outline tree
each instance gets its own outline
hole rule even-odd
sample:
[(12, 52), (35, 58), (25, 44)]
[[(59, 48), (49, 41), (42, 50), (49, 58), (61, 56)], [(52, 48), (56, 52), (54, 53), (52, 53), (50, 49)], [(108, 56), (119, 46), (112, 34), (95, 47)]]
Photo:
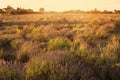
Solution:
[(4, 8), (7, 14), (11, 14), (12, 11), (14, 11), (14, 8), (8, 5), (7, 8)]
[(92, 13), (100, 13), (100, 11), (95, 8), (95, 9), (90, 12)]
[(110, 14), (114, 12), (110, 11), (104, 10), (102, 13), (106, 14)]
[(114, 13), (118, 14), (119, 12), (120, 14), (120, 10), (114, 10)]
[(4, 10), (0, 9), (0, 13), (4, 12), (2, 11)]
[(45, 9), (44, 8), (40, 8), (39, 11), (40, 13), (44, 13), (45, 11)]

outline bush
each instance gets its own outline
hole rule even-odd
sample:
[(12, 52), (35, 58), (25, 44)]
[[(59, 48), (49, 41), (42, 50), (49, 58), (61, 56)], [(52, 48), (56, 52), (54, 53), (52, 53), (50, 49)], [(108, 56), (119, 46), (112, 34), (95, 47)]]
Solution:
[(107, 38), (108, 34), (107, 27), (103, 26), (101, 27), (97, 30), (95, 35), (99, 38), (102, 39)]
[(112, 24), (112, 21), (111, 23), (107, 23), (102, 26), (99, 28), (97, 30), (95, 34), (96, 37), (100, 39), (105, 39), (110, 36), (111, 32), (112, 34), (115, 28), (115, 26), (116, 25)]
[(21, 37), (24, 39), (27, 39), (27, 34), (28, 34), (32, 32), (33, 27), (26, 26), (25, 25), (21, 31), (21, 29), (17, 29), (17, 32), (16, 33)]
[(72, 53), (76, 53), (75, 54), (79, 53), (79, 49), (80, 43), (78, 40), (74, 40), (71, 45), (71, 46), (70, 52)]
[(119, 60), (120, 56), (120, 40), (119, 36), (114, 36), (116, 35), (112, 36), (113, 37), (109, 40), (111, 41), (108, 41), (108, 43), (105, 49), (105, 50), (108, 54), (112, 54), (110, 55), (117, 57), (115, 58)]
[[(102, 55), (101, 53), (99, 57), (97, 57), (94, 67), (94, 70), (97, 76), (97, 78), (98, 76), (100, 80), (117, 80), (120, 78), (117, 76), (120, 76), (120, 71), (117, 69), (120, 69), (120, 67), (114, 66), (116, 64), (115, 59), (108, 54), (102, 53)], [(116, 73), (117, 70), (117, 75)]]
[(74, 55), (61, 51), (56, 51), (58, 52), (48, 52), (34, 58), (29, 62), (26, 65), (27, 80), (80, 80), (82, 73), (81, 75), (82, 68), (84, 68), (80, 60), (80, 58)]
[(38, 42), (26, 41), (28, 42), (24, 42), (20, 47), (18, 55), (21, 54), (19, 55), (23, 54), (27, 55), (26, 54), (30, 56), (28, 57), (32, 57), (37, 54), (41, 51), (43, 51), (44, 47), (45, 49), (47, 45), (43, 43)]
[(7, 52), (6, 53), (4, 49), (0, 49), (0, 59), (3, 59), (7, 61), (12, 61), (16, 59), (16, 55), (12, 53)]
[(57, 38), (55, 39), (51, 39), (48, 44), (48, 50), (70, 50), (71, 44), (70, 46), (70, 42), (66, 39), (59, 38), (61, 39)]
[(2, 49), (0, 49), (0, 58), (3, 59), (7, 61), (11, 61), (16, 59), (16, 54), (15, 56), (14, 51), (11, 47), (11, 40), (7, 39), (5, 39), (3, 38), (0, 42), (0, 47), (2, 47)]
[(24, 53), (23, 54), (19, 54), (17, 57), (17, 60), (23, 63), (28, 62), (29, 61), (29, 57), (28, 54)]
[(23, 42), (24, 44), (24, 40), (22, 39), (16, 39), (11, 42), (11, 47), (16, 50), (20, 48), (19, 47)]
[(33, 28), (31, 32), (32, 33), (30, 33), (26, 35), (27, 39), (34, 40), (34, 41), (47, 42), (48, 40), (47, 36), (45, 36), (42, 32), (42, 26), (38, 26), (40, 27)]
[(27, 80), (98, 80), (98, 79), (95, 75), (93, 71), (89, 66), (88, 68), (88, 65), (81, 61), (79, 57), (73, 54), (70, 54), (63, 51), (55, 51), (57, 52), (53, 51), (55, 52), (49, 52), (39, 55), (41, 56), (37, 56), (34, 58), (32, 58), (32, 60), (26, 64), (25, 69), (26, 67), (26, 70)]
[(0, 67), (0, 80), (25, 80), (25, 76), (23, 72), (22, 71), (17, 68), (19, 67), (14, 68), (16, 67), (10, 66), (4, 66)]
[(115, 63), (115, 58), (110, 56), (109, 54), (102, 53), (97, 57), (96, 61), (95, 66), (101, 66), (105, 65), (110, 66)]

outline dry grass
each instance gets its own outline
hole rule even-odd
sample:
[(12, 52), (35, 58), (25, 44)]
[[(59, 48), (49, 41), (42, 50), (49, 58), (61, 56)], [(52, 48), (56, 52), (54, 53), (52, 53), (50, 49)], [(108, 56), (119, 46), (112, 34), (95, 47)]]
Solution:
[[(26, 72), (26, 80), (62, 80), (115, 80), (119, 80), (120, 78), (120, 65), (119, 67), (120, 61), (120, 38), (119, 40), (120, 34), (120, 15), (118, 14), (78, 14), (72, 13), (74, 14), (66, 13), (68, 14), (57, 13), (49, 14), (45, 13), (47, 14), (37, 14), (15, 15), (8, 15), (0, 16), (0, 59), (5, 61), (6, 65), (10, 62), (19, 62), (24, 65), (21, 68), (26, 70), (21, 72), (24, 73)], [(1, 71), (0, 74), (0, 79), (5, 80), (3, 76), (2, 75)], [(8, 73), (8, 77), (13, 77), (12, 74), (12, 70), (10, 76)], [(4, 65), (0, 69), (0, 70), (4, 69)], [(11, 65), (6, 68), (13, 66)]]

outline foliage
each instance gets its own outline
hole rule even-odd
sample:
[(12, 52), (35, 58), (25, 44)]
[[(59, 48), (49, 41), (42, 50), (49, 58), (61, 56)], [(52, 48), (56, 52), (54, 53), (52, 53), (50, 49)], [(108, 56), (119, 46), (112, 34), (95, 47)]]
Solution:
[(33, 13), (33, 10), (31, 9), (27, 9), (19, 8), (19, 7), (16, 9), (15, 9), (12, 7), (8, 5), (6, 8), (0, 9), (0, 13), (5, 14), (14, 14), (12, 15), (19, 14), (28, 14)]
[(49, 42), (48, 46), (48, 50), (69, 50), (70, 48), (70, 42), (66, 39), (59, 38), (61, 39), (58, 38), (56, 39), (51, 39)]
[(3, 66), (1, 67), (0, 68), (0, 80), (25, 80), (25, 76), (23, 72), (18, 68), (14, 68), (13, 66)]
[[(76, 56), (72, 54), (69, 54), (65, 52), (58, 51), (56, 52), (49, 52), (42, 55), (38, 56), (34, 58), (29, 62), (28, 63), (26, 66), (27, 79), (30, 80), (42, 80), (40, 79), (45, 80), (68, 80), (66, 79), (71, 80), (77, 80), (75, 79), (82, 80), (87, 79), (88, 76), (90, 80), (93, 80), (91, 79), (95, 77), (92, 77), (92, 75), (82, 75), (84, 74), (85, 74), (83, 68), (87, 67), (83, 65), (85, 64), (81, 62), (79, 57)], [(82, 77), (85, 76), (87, 77)], [(83, 74), (82, 73), (83, 71)]]
[(45, 9), (44, 8), (40, 8), (39, 11), (40, 13), (44, 13), (45, 11)]
[(29, 61), (29, 57), (28, 54), (24, 53), (20, 54), (19, 54), (17, 58), (17, 60), (23, 63), (28, 62)]
[[(1, 15), (0, 18), (0, 80), (119, 80), (120, 78), (120, 18), (119, 14), (108, 14), (112, 12), (107, 11), (107, 14), (96, 14), (100, 11), (96, 9), (92, 11), (95, 14), (88, 14), (89, 12), (85, 14), (75, 14), (80, 12), (78, 11), (69, 12), (69, 14), (61, 13), (55, 13), (37, 14), (15, 15)], [(7, 7), (9, 13), (12, 14), (9, 10), (10, 8), (10, 11), (14, 11), (17, 9), (14, 9), (10, 6)], [(22, 10), (24, 14), (24, 10), (25, 9), (19, 8), (17, 10), (19, 14)], [(0, 12), (4, 11), (0, 9)]]

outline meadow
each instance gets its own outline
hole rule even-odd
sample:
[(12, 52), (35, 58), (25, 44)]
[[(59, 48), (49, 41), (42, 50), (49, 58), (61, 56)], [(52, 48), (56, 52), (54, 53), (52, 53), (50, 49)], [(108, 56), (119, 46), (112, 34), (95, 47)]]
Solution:
[(45, 13), (43, 14), (35, 14), (13, 15), (0, 15), (0, 80), (120, 80), (120, 14), (90, 14), (86, 13), (82, 14), (72, 13)]

